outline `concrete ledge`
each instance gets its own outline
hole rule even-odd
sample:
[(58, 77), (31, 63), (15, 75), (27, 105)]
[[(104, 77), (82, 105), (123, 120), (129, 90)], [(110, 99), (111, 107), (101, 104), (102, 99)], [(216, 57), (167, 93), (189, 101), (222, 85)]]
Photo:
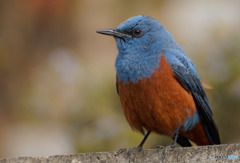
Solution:
[(122, 154), (117, 152), (118, 151), (112, 152), (83, 153), (68, 155), (60, 155), (45, 157), (28, 157), (10, 158), (0, 159), (0, 163), (77, 163), (100, 162), (102, 163), (107, 162), (130, 162), (128, 161), (135, 162), (176, 162), (180, 163), (191, 162), (240, 162), (240, 144), (227, 144), (223, 145), (207, 146), (182, 147), (178, 147), (173, 149), (169, 148), (166, 150), (166, 154), (163, 160), (162, 159), (163, 154), (165, 149), (147, 149), (140, 152), (136, 150), (132, 150), (131, 158), (129, 159), (127, 155), (128, 150), (123, 150)]

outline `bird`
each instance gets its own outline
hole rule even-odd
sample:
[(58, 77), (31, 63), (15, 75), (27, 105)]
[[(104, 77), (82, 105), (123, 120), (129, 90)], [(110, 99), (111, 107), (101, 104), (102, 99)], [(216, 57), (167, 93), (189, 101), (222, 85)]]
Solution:
[(174, 140), (174, 144), (178, 143), (181, 147), (187, 147), (192, 146), (191, 141), (200, 146), (205, 145), (213, 145), (221, 143), (217, 126), (213, 118), (213, 114), (207, 97), (202, 84), (197, 74), (196, 67), (190, 59), (176, 42), (169, 32), (156, 20), (148, 16), (143, 15), (139, 15), (130, 18), (120, 24), (117, 28), (105, 29), (96, 30), (97, 33), (105, 35), (113, 36), (116, 42), (118, 53), (115, 63), (116, 73), (116, 86), (125, 117), (132, 129), (138, 131), (145, 136), (137, 148), (141, 150), (144, 144), (151, 132), (158, 134), (168, 136)]

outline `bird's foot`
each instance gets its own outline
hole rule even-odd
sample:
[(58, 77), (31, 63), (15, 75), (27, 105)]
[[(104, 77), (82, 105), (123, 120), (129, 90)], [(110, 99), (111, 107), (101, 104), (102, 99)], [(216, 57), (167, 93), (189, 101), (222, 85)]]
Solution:
[(128, 159), (130, 160), (133, 150), (134, 150), (138, 149), (134, 147), (132, 148), (130, 148), (127, 153)]
[(142, 151), (142, 147), (140, 146), (136, 147), (134, 147), (129, 149), (127, 153), (127, 157), (129, 161), (130, 163), (131, 161), (131, 156), (134, 150), (138, 151), (136, 152), (141, 152)]
[(164, 160), (167, 153), (168, 148), (172, 146), (171, 145), (167, 145), (169, 146), (164, 147), (163, 153), (161, 159), (160, 159), (162, 163), (163, 161)]
[(143, 151), (142, 150), (142, 146), (139, 146), (135, 149), (139, 152)]
[(154, 148), (161, 149), (166, 148), (162, 145), (158, 145)]
[(177, 148), (176, 147), (176, 142), (175, 141), (170, 145), (171, 149)]
[(163, 153), (161, 159), (160, 159), (162, 163), (163, 161), (164, 160), (167, 153), (167, 151), (169, 148), (174, 149), (176, 146), (176, 142), (171, 143), (173, 144), (167, 146), (157, 145), (156, 148), (159, 149), (163, 149)]
[(128, 150), (126, 149), (128, 148), (121, 148), (117, 151), (116, 155), (118, 155), (123, 153)]

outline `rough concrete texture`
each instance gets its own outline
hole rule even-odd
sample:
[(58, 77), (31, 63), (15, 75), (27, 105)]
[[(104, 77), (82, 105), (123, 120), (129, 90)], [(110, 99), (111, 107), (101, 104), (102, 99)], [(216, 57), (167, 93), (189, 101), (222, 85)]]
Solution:
[[(0, 159), (0, 163), (86, 163), (90, 162), (103, 163), (111, 162), (115, 163), (136, 162), (142, 162), (147, 163), (152, 162), (156, 163), (163, 162), (174, 162), (183, 163), (202, 162), (206, 163), (211, 162), (240, 162), (240, 144), (224, 144), (226, 145), (204, 146), (184, 147), (169, 148), (168, 147), (166, 151), (164, 148), (160, 149), (149, 149), (139, 152), (135, 149), (133, 149), (130, 158), (127, 156), (128, 150), (126, 149), (121, 152), (106, 152), (88, 153), (84, 153), (69, 155), (60, 155), (45, 157), (26, 157), (12, 158)], [(164, 158), (163, 157), (164, 150), (166, 154)]]

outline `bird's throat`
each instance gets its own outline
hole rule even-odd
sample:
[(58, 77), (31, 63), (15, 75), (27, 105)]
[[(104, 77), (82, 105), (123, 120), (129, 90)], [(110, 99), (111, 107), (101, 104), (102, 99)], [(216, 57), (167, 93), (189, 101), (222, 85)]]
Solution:
[(115, 65), (117, 73), (118, 79), (120, 81), (124, 81), (122, 82), (127, 83), (127, 81), (132, 81), (130, 82), (137, 83), (140, 79), (149, 78), (150, 78), (155, 69), (158, 69), (159, 67), (160, 55), (141, 56), (128, 54), (122, 55), (119, 54), (117, 57)]

